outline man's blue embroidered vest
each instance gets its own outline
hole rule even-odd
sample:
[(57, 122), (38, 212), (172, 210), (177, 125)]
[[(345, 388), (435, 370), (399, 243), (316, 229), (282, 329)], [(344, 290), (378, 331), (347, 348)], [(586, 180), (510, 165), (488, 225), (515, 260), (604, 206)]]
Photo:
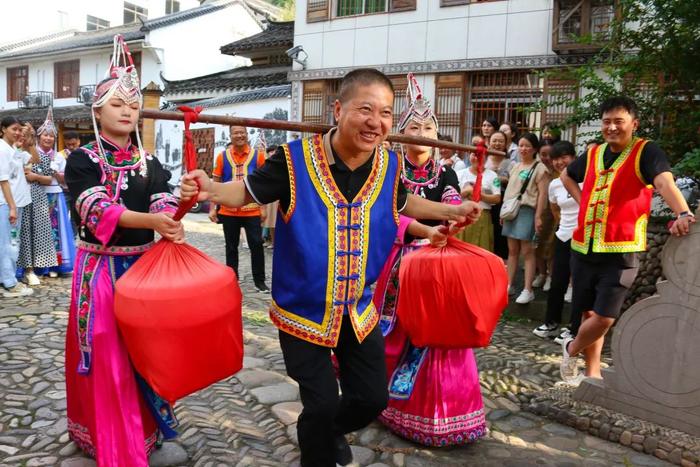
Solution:
[(315, 135), (310, 138), (293, 141), (283, 146), (290, 175), (290, 203), (287, 211), (278, 216), (276, 225), (272, 290), (271, 320), (283, 331), (318, 345), (333, 347), (337, 344), (343, 315), (346, 310), (351, 319), (357, 339), (361, 342), (377, 324), (379, 316), (372, 302), (370, 287), (376, 280), (390, 252), (398, 226), (396, 199), (400, 174), (400, 163), (397, 154), (378, 148), (374, 153), (372, 170), (364, 186), (353, 200), (346, 200), (336, 185), (331, 174), (327, 153), (330, 149), (329, 137)]

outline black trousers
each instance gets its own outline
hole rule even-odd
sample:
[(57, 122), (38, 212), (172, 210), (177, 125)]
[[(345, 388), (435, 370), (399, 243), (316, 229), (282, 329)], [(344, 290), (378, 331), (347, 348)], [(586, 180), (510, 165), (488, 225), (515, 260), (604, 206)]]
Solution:
[[(548, 323), (552, 322), (561, 323), (562, 319), (562, 312), (564, 304), (564, 297), (569, 284), (571, 273), (571, 241), (562, 242), (559, 238), (555, 236), (553, 263), (551, 275), (551, 287), (548, 294), (547, 307), (545, 322)], [(577, 313), (572, 309), (571, 324), (570, 329), (572, 334), (576, 335), (581, 323), (581, 312)]]
[(238, 249), (240, 238), (240, 229), (244, 227), (247, 241), (251, 254), (251, 265), (254, 282), (264, 282), (265, 278), (264, 251), (262, 235), (261, 218), (258, 216), (251, 216), (247, 217), (239, 216), (231, 216), (219, 215), (218, 217), (223, 227), (225, 240), (226, 264), (234, 270), (238, 277)]
[[(334, 349), (320, 346), (300, 339), (282, 331), (278, 333), (288, 375), (298, 383), (303, 410), (298, 419), (297, 428), (302, 467), (336, 467), (334, 437), (364, 428), (381, 413), (388, 403), (388, 395), (383, 336), (378, 325), (360, 344), (355, 336), (350, 319), (347, 315), (343, 317), (338, 346)], [(338, 389), (338, 384), (331, 360), (331, 349), (335, 353), (339, 365), (341, 398)]]
[(500, 202), (499, 204), (492, 206), (491, 212), (494, 235), (494, 253), (506, 261), (508, 257), (508, 249), (507, 238), (502, 235), (502, 227), (500, 223), (500, 212), (502, 204)]

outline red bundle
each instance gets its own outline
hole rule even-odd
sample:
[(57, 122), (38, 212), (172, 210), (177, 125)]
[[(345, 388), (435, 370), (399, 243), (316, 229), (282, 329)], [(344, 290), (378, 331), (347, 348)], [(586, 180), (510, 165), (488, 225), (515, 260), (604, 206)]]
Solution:
[(400, 322), (414, 345), (447, 348), (470, 348), (487, 346), (499, 319), (508, 302), (507, 288), (508, 278), (502, 259), (486, 250), (450, 237), (445, 248), (423, 248), (405, 256), (399, 270), (400, 280), (399, 298), (397, 310)]
[[(230, 268), (214, 260), (195, 248), (185, 244), (178, 244), (162, 239), (139, 259), (116, 283), (115, 300), (115, 314), (131, 359), (136, 369), (158, 395), (172, 403), (189, 394), (234, 374), (242, 368), (243, 350), (242, 321), (242, 296), (235, 274)], [(192, 170), (196, 161), (188, 124), (196, 119), (196, 111), (186, 110), (185, 131), (187, 141), (185, 155), (187, 169)], [(197, 199), (193, 198), (191, 202), (181, 204), (175, 218), (180, 219)]]

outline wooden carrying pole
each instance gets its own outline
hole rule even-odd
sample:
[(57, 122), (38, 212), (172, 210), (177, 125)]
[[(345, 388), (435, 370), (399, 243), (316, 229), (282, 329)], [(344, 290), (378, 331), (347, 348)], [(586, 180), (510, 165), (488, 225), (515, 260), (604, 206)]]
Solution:
[[(302, 122), (272, 120), (203, 114), (199, 114), (197, 122), (233, 126), (231, 125), (259, 128), (302, 132), (307, 133), (325, 133), (332, 129), (332, 125), (314, 124)], [(470, 145), (465, 145), (457, 143), (426, 138), (399, 134), (390, 134), (386, 139), (391, 142), (410, 144), (472, 152), (476, 151), (477, 147)], [(180, 112), (165, 111), (142, 109), (141, 118), (184, 121), (184, 114)], [(506, 153), (489, 149), (487, 154), (505, 156)]]

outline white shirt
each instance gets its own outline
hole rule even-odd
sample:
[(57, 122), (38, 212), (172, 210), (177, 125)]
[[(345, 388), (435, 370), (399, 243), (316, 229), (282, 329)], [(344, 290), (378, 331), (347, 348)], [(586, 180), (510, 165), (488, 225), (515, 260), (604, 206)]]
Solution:
[(507, 151), (509, 159), (515, 163), (516, 163), (521, 161), (518, 146), (515, 142), (512, 142), (510, 146)]
[[(52, 160), (50, 166), (52, 170), (57, 173), (64, 173), (66, 166), (67, 162), (64, 156), (58, 152), (54, 152)], [(50, 185), (43, 185), (45, 193), (49, 194), (56, 193), (62, 193), (63, 190), (58, 181), (55, 177), (53, 177)]]
[(10, 181), (10, 185), (14, 200), (17, 207), (24, 207), (32, 203), (31, 192), (29, 183), (26, 178), (24, 171), (24, 167), (30, 162), (32, 156), (28, 152), (21, 150), (15, 150), (13, 155)]
[[(488, 169), (484, 169), (482, 180), (482, 194), (500, 194), (500, 181), (494, 171)], [(461, 191), (469, 184), (474, 185), (477, 177), (470, 169), (465, 169), (457, 173), (460, 187)], [(493, 205), (482, 200), (479, 203), (482, 209), (490, 210)]]
[(569, 241), (572, 238), (573, 232), (577, 226), (578, 221), (579, 205), (571, 196), (563, 185), (560, 179), (556, 178), (549, 185), (548, 195), (550, 203), (555, 204), (559, 207), (561, 216), (558, 229), (555, 234), (563, 242)]
[[(0, 181), (9, 181), (11, 176), (12, 163), (15, 150), (8, 143), (3, 140), (5, 139), (0, 139)], [(7, 204), (4, 195), (0, 189), (0, 204)]]
[[(465, 164), (458, 156), (454, 155), (450, 159), (453, 163), (452, 162), (451, 168), (456, 172), (463, 170), (467, 168)], [(440, 166), (445, 166), (446, 164), (446, 159), (445, 159), (440, 158), (438, 162)]]

